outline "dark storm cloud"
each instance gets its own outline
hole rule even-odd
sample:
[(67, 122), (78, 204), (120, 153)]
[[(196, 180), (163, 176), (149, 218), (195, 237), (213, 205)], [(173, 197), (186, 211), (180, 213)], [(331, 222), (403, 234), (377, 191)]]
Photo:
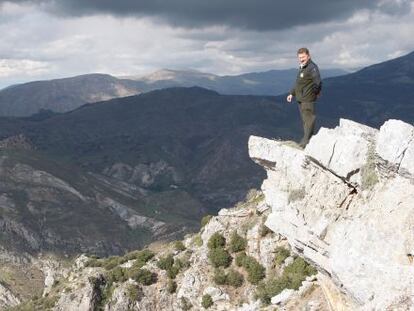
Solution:
[[(356, 11), (361, 9), (378, 10), (388, 14), (402, 14), (410, 4), (410, 0), (325, 0), (291, 0), (287, 1), (275, 0), (162, 0), (50, 0), (55, 12), (65, 15), (80, 16), (98, 14), (102, 13), (120, 16), (148, 16), (159, 18), (171, 25), (190, 28), (214, 25), (225, 25), (239, 28), (257, 30), (278, 30), (300, 25), (324, 22), (348, 17)], [(46, 2), (34, 0), (30, 2)]]

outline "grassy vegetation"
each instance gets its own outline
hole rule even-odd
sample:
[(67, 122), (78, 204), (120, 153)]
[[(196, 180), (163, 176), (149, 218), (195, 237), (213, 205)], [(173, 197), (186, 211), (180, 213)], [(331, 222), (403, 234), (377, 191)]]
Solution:
[(174, 280), (170, 279), (168, 280), (167, 289), (168, 293), (172, 294), (176, 292), (177, 287), (177, 283)]
[(193, 238), (191, 244), (197, 246), (197, 247), (201, 247), (203, 245), (203, 241), (200, 235), (201, 234), (196, 234)]
[(252, 284), (256, 284), (264, 278), (266, 274), (266, 269), (254, 258), (250, 256), (248, 256), (244, 253), (240, 253), (236, 258), (235, 262), (237, 266), (242, 267), (243, 267), (248, 274), (247, 280)]
[(202, 305), (204, 309), (208, 309), (209, 308), (213, 305), (213, 301), (212, 297), (208, 294), (204, 294), (206, 295), (203, 295), (201, 305)]
[(174, 244), (174, 248), (175, 250), (180, 252), (185, 250), (186, 248), (184, 244), (181, 240), (177, 240), (179, 241), (175, 241)]
[(49, 296), (45, 297), (40, 297), (42, 298), (36, 297), (31, 300), (31, 301), (18, 305), (18, 306), (5, 309), (5, 311), (32, 311), (36, 310), (48, 311), (53, 309), (58, 300), (58, 296)]
[(128, 284), (126, 291), (127, 297), (128, 297), (130, 301), (135, 302), (140, 300), (141, 298), (142, 292), (140, 287), (134, 284)]
[(144, 266), (149, 260), (153, 258), (155, 254), (149, 249), (145, 249), (140, 251), (133, 251), (128, 253), (123, 256), (113, 256), (105, 258), (99, 259), (101, 258), (91, 258), (86, 264), (87, 267), (102, 267), (107, 270), (111, 270), (116, 267), (130, 260), (135, 260), (134, 265), (135, 267), (139, 266), (140, 267)]
[(375, 159), (375, 147), (372, 143), (368, 147), (367, 156), (367, 160), (365, 164), (361, 169), (361, 188), (365, 190), (373, 188), (378, 182), (379, 180), (376, 170)]
[(209, 239), (208, 243), (207, 245), (210, 250), (220, 248), (224, 248), (226, 245), (226, 240), (223, 235), (217, 232), (215, 232)]
[(247, 240), (238, 234), (236, 233), (238, 232), (234, 231), (231, 236), (229, 244), (229, 248), (230, 252), (234, 253), (239, 252), (245, 250), (245, 249), (247, 245)]
[(201, 220), (201, 227), (203, 227), (210, 221), (213, 216), (211, 215), (205, 215), (207, 216), (203, 216), (203, 218)]
[(270, 279), (266, 281), (259, 284), (256, 291), (256, 298), (261, 300), (264, 304), (269, 304), (272, 297), (282, 292), (285, 288), (291, 289), (298, 290), (302, 283), (306, 278), (306, 277), (317, 273), (316, 269), (309, 265), (304, 259), (300, 257), (296, 257), (294, 261), (290, 265), (286, 266), (283, 272), (282, 276)]
[(167, 272), (167, 276), (171, 279), (175, 279), (179, 272), (188, 267), (189, 263), (186, 259), (182, 259), (178, 258), (174, 259), (174, 255), (170, 254), (169, 255), (159, 258), (157, 265), (160, 269), (164, 270)]
[(274, 261), (276, 265), (281, 265), (285, 260), (287, 258), (290, 256), (290, 251), (284, 247), (280, 246), (275, 249), (275, 257)]
[(215, 267), (227, 267), (231, 264), (232, 260), (232, 257), (226, 249), (219, 247), (217, 248), (211, 249), (208, 254), (208, 258), (209, 258), (211, 264)]

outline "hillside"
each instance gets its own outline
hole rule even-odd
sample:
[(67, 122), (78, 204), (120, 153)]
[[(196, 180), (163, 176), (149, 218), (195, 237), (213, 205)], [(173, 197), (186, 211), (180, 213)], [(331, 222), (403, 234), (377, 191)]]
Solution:
[(201, 232), (185, 236), (185, 240), (151, 247), (117, 257), (102, 258), (79, 256), (72, 265), (66, 265), (62, 273), (56, 273), (54, 283), (45, 288), (46, 295), (32, 299), (10, 310), (44, 309), (57, 310), (214, 310), (288, 310), (410, 310), (414, 304), (412, 289), (413, 271), (413, 189), (414, 126), (398, 120), (388, 120), (379, 130), (342, 118), (339, 125), (332, 129), (322, 128), (303, 151), (293, 142), (250, 136), (249, 143), (249, 157), (268, 172), (260, 191), (250, 190), (244, 201), (231, 208), (220, 210), (217, 216), (203, 218)]
[(263, 172), (248, 159), (247, 147), (244, 143), (251, 134), (269, 136), (276, 135), (286, 137), (298, 136), (299, 124), (296, 107), (275, 102), (273, 97), (223, 95), (200, 88), (176, 88), (161, 90), (130, 97), (84, 106), (70, 112), (56, 115), (36, 116), (29, 118), (2, 118), (0, 124), (0, 137), (4, 138), (22, 134), (40, 151), (53, 158), (66, 161), (87, 171), (107, 176), (148, 190), (160, 192), (176, 189), (186, 192), (196, 200), (202, 202), (204, 213), (215, 213), (222, 207), (229, 206), (242, 199), (248, 189), (257, 187), (263, 177)]
[(324, 81), (324, 85), (321, 97), (318, 104), (318, 112), (326, 116), (330, 116), (335, 119), (346, 118), (354, 120), (371, 126), (378, 127), (386, 121), (391, 118), (399, 119), (411, 123), (414, 118), (414, 99), (413, 95), (414, 79), (414, 51), (401, 57), (367, 67), (354, 73), (338, 77), (329, 78)]
[(28, 116), (37, 113), (42, 110), (50, 110), (56, 112), (63, 112), (72, 110), (86, 103), (96, 102), (115, 98), (128, 96), (137, 94), (141, 92), (139, 84), (133, 81), (118, 79), (109, 75), (101, 74), (90, 74), (67, 78), (44, 81), (37, 81), (11, 86), (0, 91), (0, 116)]
[(129, 249), (139, 248), (155, 240), (167, 239), (198, 228), (197, 218), (201, 217), (200, 204), (182, 191), (172, 189), (161, 194), (146, 190), (102, 175), (85, 172), (75, 166), (54, 160), (38, 151), (18, 148), (1, 148), (0, 153), (0, 211), (1, 245), (3, 259), (15, 257), (33, 256), (46, 252), (62, 255), (74, 256), (83, 251), (103, 255), (120, 254)]

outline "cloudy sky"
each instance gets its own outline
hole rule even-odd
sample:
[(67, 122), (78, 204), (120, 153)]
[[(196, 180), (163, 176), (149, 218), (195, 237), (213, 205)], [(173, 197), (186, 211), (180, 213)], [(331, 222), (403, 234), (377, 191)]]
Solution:
[(107, 0), (22, 0), (6, 1), (0, 0), (0, 88), (15, 83), (43, 79), (48, 79), (95, 72), (107, 73), (115, 75), (143, 75), (162, 68), (181, 69), (192, 69), (219, 74), (238, 74), (247, 72), (296, 67), (296, 50), (303, 45), (309, 47), (314, 60), (322, 68), (358, 68), (406, 54), (414, 50), (414, 0), (288, 0)]

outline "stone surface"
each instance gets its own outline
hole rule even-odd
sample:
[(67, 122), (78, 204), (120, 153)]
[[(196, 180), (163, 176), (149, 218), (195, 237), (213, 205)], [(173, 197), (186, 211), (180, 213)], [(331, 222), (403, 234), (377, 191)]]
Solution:
[(274, 304), (284, 304), (286, 301), (290, 299), (293, 294), (294, 296), (295, 291), (292, 289), (284, 289), (281, 293), (273, 297), (272, 296), (271, 303)]
[(340, 176), (349, 180), (351, 177), (360, 184), (360, 179), (357, 174), (367, 161), (367, 157), (370, 143), (374, 140), (378, 130), (369, 127), (346, 119), (340, 119), (339, 126), (333, 129), (321, 128), (317, 135), (313, 136), (305, 150), (305, 154), (317, 160), (325, 167), (331, 170)]
[(411, 125), (398, 120), (389, 120), (382, 125), (379, 132), (377, 145), (376, 146), (376, 151), (380, 157), (396, 165), (398, 170), (406, 170), (409, 174), (414, 174), (414, 127)]
[[(413, 180), (414, 162), (411, 158), (413, 126), (396, 120), (387, 121), (379, 131), (347, 120), (341, 120), (340, 125), (334, 129), (322, 129), (313, 137), (304, 152), (281, 142), (253, 136), (249, 140), (249, 153), (251, 158), (267, 170), (267, 178), (262, 185), (266, 203), (272, 207), (272, 212), (265, 223), (270, 229), (286, 237), (293, 250), (315, 266), (325, 278), (321, 277), (321, 283), (333, 285), (324, 287), (324, 292), (334, 310), (384, 310), (388, 307), (407, 306), (414, 308), (414, 185)], [(375, 162), (371, 173), (380, 175), (377, 181), (364, 188), (361, 184), (360, 170), (369, 160)]]

